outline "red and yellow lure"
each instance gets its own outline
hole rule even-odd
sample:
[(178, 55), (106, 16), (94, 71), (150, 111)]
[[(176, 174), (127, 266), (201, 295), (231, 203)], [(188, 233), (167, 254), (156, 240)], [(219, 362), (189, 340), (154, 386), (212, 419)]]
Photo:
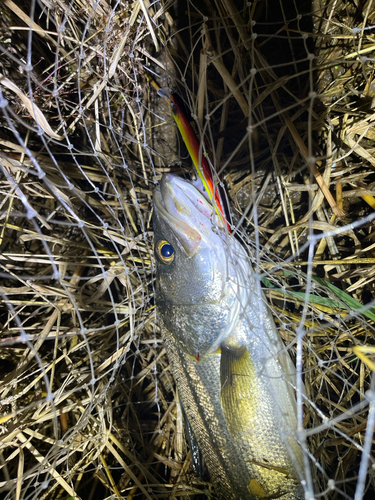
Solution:
[(175, 94), (170, 93), (167, 89), (159, 89), (158, 94), (166, 99), (169, 99), (174, 118), (200, 179), (209, 198), (215, 207), (215, 209), (220, 218), (227, 227), (229, 232), (231, 232), (223, 205), (218, 187), (214, 186), (214, 182), (211, 169), (204, 152), (200, 149), (200, 144), (191, 124), (181, 106), (179, 97)]

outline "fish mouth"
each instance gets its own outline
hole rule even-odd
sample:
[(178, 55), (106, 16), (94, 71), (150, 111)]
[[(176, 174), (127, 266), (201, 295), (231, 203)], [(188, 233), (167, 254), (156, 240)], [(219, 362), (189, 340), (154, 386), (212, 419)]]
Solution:
[(159, 216), (166, 222), (171, 230), (179, 241), (189, 257), (192, 257), (198, 249), (202, 239), (209, 241), (212, 229), (214, 215), (214, 211), (212, 205), (196, 187), (189, 182), (172, 174), (168, 173), (163, 175), (159, 186), (155, 189), (154, 196), (154, 203)]

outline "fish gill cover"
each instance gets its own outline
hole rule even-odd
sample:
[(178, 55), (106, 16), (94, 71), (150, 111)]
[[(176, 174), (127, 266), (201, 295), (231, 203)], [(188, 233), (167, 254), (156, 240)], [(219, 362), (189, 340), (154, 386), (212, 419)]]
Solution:
[(162, 174), (169, 171), (187, 178), (192, 175), (191, 161), (177, 130), (168, 102), (157, 94), (156, 87), (169, 88), (183, 99), (204, 150), (211, 149), (211, 168), (221, 174), (231, 211), (232, 233), (245, 244), (267, 298), (281, 336), (297, 367), (297, 386), (305, 385), (305, 395), (297, 391), (299, 438), (316, 471), (316, 498), (374, 498), (373, 432), (375, 423), (374, 350), (375, 131), (374, 37), (375, 11), (371, 2), (324, 1), (320, 2), (208, 0), (202, 1), (22, 1), (4, 0), (0, 5), (0, 220), (0, 328), (0, 495), (7, 499), (96, 499), (215, 498), (211, 484), (194, 473), (174, 383), (160, 334), (154, 300), (152, 193)]

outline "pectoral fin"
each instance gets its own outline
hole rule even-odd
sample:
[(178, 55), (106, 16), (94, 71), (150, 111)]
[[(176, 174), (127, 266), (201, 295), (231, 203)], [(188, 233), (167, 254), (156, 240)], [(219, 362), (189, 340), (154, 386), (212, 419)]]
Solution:
[(244, 417), (242, 409), (243, 404), (248, 405), (251, 398), (254, 385), (252, 382), (255, 373), (253, 365), (248, 349), (244, 346), (235, 346), (224, 344), (221, 347), (221, 362), (220, 366), (221, 384), (221, 401), (227, 424), (231, 434), (235, 440), (238, 436), (237, 435), (243, 425), (247, 425), (243, 421)]

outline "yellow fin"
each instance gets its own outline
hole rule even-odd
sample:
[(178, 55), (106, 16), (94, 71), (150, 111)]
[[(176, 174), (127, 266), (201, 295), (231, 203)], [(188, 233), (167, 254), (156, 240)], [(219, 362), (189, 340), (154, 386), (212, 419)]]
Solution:
[(265, 491), (262, 486), (257, 479), (253, 478), (254, 479), (251, 479), (248, 485), (248, 488), (251, 494), (255, 496), (260, 499), (269, 497)]
[(228, 427), (233, 437), (240, 431), (241, 423), (245, 415), (242, 414), (242, 404), (248, 405), (253, 396), (256, 400), (256, 384), (253, 383), (256, 376), (256, 372), (248, 350), (245, 345), (240, 346), (224, 344), (221, 347), (221, 361), (220, 365), (221, 387), (221, 400)]

